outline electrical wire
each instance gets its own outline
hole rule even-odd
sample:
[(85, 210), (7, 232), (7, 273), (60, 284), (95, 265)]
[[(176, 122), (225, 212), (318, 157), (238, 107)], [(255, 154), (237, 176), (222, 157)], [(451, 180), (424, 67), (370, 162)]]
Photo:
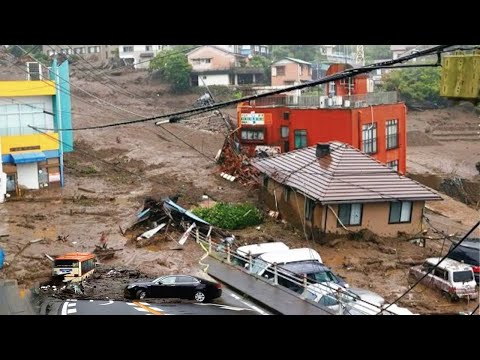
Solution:
[(433, 266), (419, 279), (408, 289), (401, 295), (395, 300), (384, 309), (388, 309), (390, 306), (395, 304), (405, 296), (414, 288), (424, 279), (439, 266), (439, 264), (447, 258), (463, 241), (467, 239), (470, 234), (474, 232), (476, 228), (480, 225), (480, 221), (479, 221), (468, 231), (466, 235), (464, 235), (462, 239), (453, 246), (451, 248), (447, 253), (445, 256), (444, 256)]
[[(89, 130), (113, 127), (151, 121), (164, 118), (171, 118), (177, 116), (193, 113), (201, 113), (222, 108), (240, 103), (290, 91), (297, 90), (318, 85), (332, 81), (350, 77), (369, 72), (376, 69), (379, 66), (393, 65), (399, 63), (415, 58), (428, 55), (433, 53), (437, 53), (443, 49), (452, 45), (440, 45), (400, 58), (358, 68), (349, 69), (342, 72), (325, 77), (321, 79), (297, 85), (287, 87), (277, 90), (260, 94), (253, 95), (237, 99), (221, 102), (198, 108), (183, 110), (183, 111), (140, 119), (130, 120), (115, 123), (86, 127), (63, 129), (60, 131), (72, 131)], [(50, 132), (52, 129), (41, 128)]]

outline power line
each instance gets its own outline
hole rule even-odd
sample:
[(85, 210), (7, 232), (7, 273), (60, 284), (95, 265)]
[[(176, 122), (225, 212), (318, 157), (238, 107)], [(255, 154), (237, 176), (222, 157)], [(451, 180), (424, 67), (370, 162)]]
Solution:
[[(61, 129), (61, 131), (72, 131), (89, 130), (105, 128), (132, 124), (150, 121), (163, 118), (169, 118), (192, 113), (201, 113), (214, 110), (244, 102), (282, 93), (314, 86), (336, 80), (347, 78), (369, 72), (383, 66), (397, 64), (415, 58), (428, 55), (433, 53), (437, 53), (446, 48), (453, 45), (441, 45), (393, 60), (391, 60), (358, 68), (354, 68), (316, 80), (301, 84), (292, 86), (269, 92), (249, 96), (241, 98), (222, 102), (198, 108), (185, 110), (178, 112), (145, 118), (95, 126), (66, 129)], [(53, 130), (44, 128), (41, 130)]]
[(433, 266), (418, 280), (408, 289), (400, 296), (394, 301), (384, 309), (388, 309), (391, 305), (395, 304), (405, 296), (415, 287), (425, 278), (439, 266), (439, 264), (447, 258), (463, 241), (467, 239), (470, 234), (474, 232), (476, 228), (480, 225), (480, 221), (479, 221), (472, 227), (462, 239), (453, 246), (450, 249), (446, 255), (444, 256)]
[(470, 315), (474, 315), (474, 314), (479, 308), (480, 304), (477, 304), (477, 305), (473, 311), (472, 311)]

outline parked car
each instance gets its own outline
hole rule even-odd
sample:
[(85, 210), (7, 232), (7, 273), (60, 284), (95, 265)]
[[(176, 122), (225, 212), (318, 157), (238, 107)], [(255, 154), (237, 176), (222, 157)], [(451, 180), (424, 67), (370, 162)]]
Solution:
[[(323, 284), (313, 284), (308, 286), (303, 295), (307, 299), (313, 301), (330, 310), (332, 314), (341, 315), (414, 315), (410, 310), (393, 305), (384, 302), (380, 304), (363, 299), (358, 295), (336, 283), (325, 283)], [(371, 295), (369, 300), (372, 300)]]
[(318, 263), (322, 263), (322, 260), (318, 252), (312, 249), (308, 248), (299, 248), (295, 249), (292, 249), (281, 251), (268, 252), (258, 256), (255, 260), (252, 267), (252, 273), (256, 274), (256, 275), (270, 278), (269, 274), (265, 274), (269, 269), (271, 273), (273, 269), (273, 264), (281, 265), (296, 262), (306, 261), (313, 260), (318, 261)]
[(263, 254), (272, 252), (276, 251), (280, 251), (289, 250), (288, 246), (282, 242), (266, 242), (268, 243), (255, 244), (238, 247), (235, 254), (239, 257), (234, 256), (232, 262), (236, 264), (245, 268), (248, 268), (248, 264), (247, 260), (250, 253), (253, 259), (254, 259)]
[(124, 291), (124, 297), (132, 299), (157, 298), (169, 298), (192, 299), (198, 302), (205, 302), (220, 297), (222, 293), (221, 284), (209, 281), (192, 276), (184, 275), (166, 275), (158, 278), (152, 281), (148, 282), (133, 283), (127, 286)]
[(479, 284), (480, 270), (480, 238), (472, 238), (470, 239), (465, 239), (457, 248), (453, 249), (456, 244), (452, 244), (450, 248), (451, 253), (448, 256), (449, 258), (472, 266), (476, 282)]
[[(320, 263), (316, 260), (309, 260), (307, 261), (294, 262), (278, 266), (278, 283), (296, 292), (301, 293), (304, 289), (303, 284), (299, 284), (298, 281), (302, 282), (303, 277), (306, 275), (307, 281), (309, 283), (334, 283), (346, 288), (350, 287), (343, 279), (331, 271), (331, 269), (325, 265)], [(271, 271), (267, 272), (269, 277), (273, 275)], [(294, 281), (296, 277), (298, 280)]]
[(467, 298), (474, 299), (478, 297), (478, 292), (476, 288), (473, 271), (471, 266), (459, 262), (448, 258), (439, 263), (442, 258), (429, 258), (421, 265), (410, 268), (410, 276), (416, 279), (423, 277), (428, 271), (435, 267), (422, 281), (423, 285), (438, 289), (450, 300), (457, 300), (460, 298)]

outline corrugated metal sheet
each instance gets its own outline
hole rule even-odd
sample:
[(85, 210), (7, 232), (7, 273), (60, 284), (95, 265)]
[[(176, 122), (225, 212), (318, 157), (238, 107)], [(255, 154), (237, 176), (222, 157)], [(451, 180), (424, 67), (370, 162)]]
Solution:
[(407, 177), (401, 175), (378, 161), (347, 144), (336, 142), (330, 142), (330, 153), (319, 160), (316, 156), (316, 146), (301, 149), (267, 158), (253, 160), (253, 166), (276, 181), (299, 190), (308, 196), (325, 204), (359, 202), (376, 202), (406, 200), (441, 200), (442, 198), (433, 190)]

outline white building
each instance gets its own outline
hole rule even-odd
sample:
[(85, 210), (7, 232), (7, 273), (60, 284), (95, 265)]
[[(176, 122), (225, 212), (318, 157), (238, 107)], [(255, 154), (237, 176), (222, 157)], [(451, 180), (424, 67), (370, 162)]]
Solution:
[(119, 45), (119, 58), (124, 59), (127, 64), (134, 65), (134, 69), (148, 69), (150, 62), (157, 54), (159, 52), (163, 50), (168, 49), (172, 46), (169, 45)]
[(268, 45), (213, 45), (224, 50), (228, 51), (232, 53), (238, 54), (246, 56), (252, 55), (252, 56), (256, 55), (269, 56), (269, 49)]

